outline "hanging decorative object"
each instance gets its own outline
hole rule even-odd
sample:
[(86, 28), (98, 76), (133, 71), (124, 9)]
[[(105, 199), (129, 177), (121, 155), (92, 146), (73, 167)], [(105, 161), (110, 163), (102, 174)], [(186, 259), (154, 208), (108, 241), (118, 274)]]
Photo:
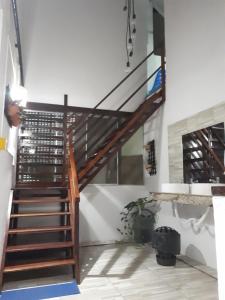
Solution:
[(21, 121), (23, 114), (23, 109), (26, 105), (27, 99), (27, 92), (25, 88), (20, 86), (14, 86), (10, 88), (7, 84), (5, 95), (5, 99), (4, 112), (8, 122), (9, 126), (11, 127), (13, 126), (18, 127)]
[(131, 71), (130, 70), (131, 63), (130, 62), (134, 54), (134, 42), (136, 35), (137, 30), (136, 29), (136, 19), (135, 4), (135, 0), (125, 0), (125, 4), (123, 9), (126, 13), (127, 11), (127, 21), (126, 40), (126, 44), (127, 64), (127, 70)]
[(153, 140), (146, 145), (144, 147), (148, 154), (148, 158), (147, 165), (145, 165), (146, 170), (149, 174), (151, 176), (156, 174), (156, 166), (155, 149), (155, 141)]

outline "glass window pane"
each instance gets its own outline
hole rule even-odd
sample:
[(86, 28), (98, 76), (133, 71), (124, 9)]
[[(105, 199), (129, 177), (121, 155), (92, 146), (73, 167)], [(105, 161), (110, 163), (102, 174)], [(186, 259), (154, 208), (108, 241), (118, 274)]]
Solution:
[(119, 184), (136, 185), (142, 185), (144, 184), (143, 173), (143, 127), (141, 127), (128, 141), (122, 148), (119, 157)]

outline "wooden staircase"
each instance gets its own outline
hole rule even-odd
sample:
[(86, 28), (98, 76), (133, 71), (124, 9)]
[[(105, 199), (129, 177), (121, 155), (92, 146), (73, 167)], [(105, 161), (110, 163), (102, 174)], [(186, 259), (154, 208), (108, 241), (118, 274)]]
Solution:
[[(130, 73), (117, 85), (92, 109), (71, 108), (67, 104), (67, 97), (65, 97), (65, 106), (53, 106), (47, 104), (37, 107), (35, 112), (32, 104), (28, 105), (27, 116), (21, 127), (18, 145), (17, 170), (17, 182), (12, 200), (9, 205), (5, 239), (1, 264), (0, 284), (2, 289), (4, 276), (10, 273), (70, 266), (78, 283), (80, 282), (79, 252), (79, 209), (80, 193), (87, 185), (140, 127), (144, 124), (147, 119), (152, 116), (165, 101), (165, 79), (163, 74), (162, 86), (154, 94), (150, 96), (132, 113), (121, 112), (121, 110), (160, 69), (165, 74), (165, 65), (163, 56), (161, 66), (136, 89), (116, 111), (99, 110), (98, 107), (151, 56), (153, 51)], [(87, 145), (87, 135), (98, 130), (102, 133)]]
[(86, 160), (83, 166), (78, 170), (78, 174), (79, 190), (82, 191), (85, 187), (99, 172), (108, 162), (121, 148), (129, 139), (145, 122), (164, 102), (162, 91), (162, 89), (144, 101), (132, 115), (129, 119), (124, 122), (121, 126), (110, 134), (103, 142), (101, 146), (97, 149), (95, 153)]
[[(75, 249), (76, 243), (76, 238), (74, 222), (75, 222), (75, 213), (74, 206), (69, 195), (65, 198), (65, 192), (68, 189), (60, 186), (49, 189), (44, 187), (38, 188), (31, 187), (22, 188), (22, 187), (14, 189), (14, 198), (10, 204), (8, 221), (9, 228), (8, 233), (5, 239), (4, 251), (1, 268), (1, 283), (5, 274), (32, 270), (45, 269), (60, 267), (71, 266), (78, 283), (79, 283), (79, 255), (77, 249)], [(40, 196), (40, 192), (45, 192), (44, 196)], [(45, 197), (47, 192), (50, 197)]]

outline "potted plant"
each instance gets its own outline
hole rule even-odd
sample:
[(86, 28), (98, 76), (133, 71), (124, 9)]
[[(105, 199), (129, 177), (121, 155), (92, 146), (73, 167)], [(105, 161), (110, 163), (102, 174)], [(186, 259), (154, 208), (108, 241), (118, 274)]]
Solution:
[(133, 240), (138, 243), (145, 243), (150, 242), (152, 237), (152, 233), (156, 220), (156, 213), (158, 209), (155, 199), (154, 201), (150, 196), (150, 198), (144, 197), (146, 198), (140, 198), (127, 204), (121, 213), (121, 221), (123, 225), (122, 229), (118, 228), (116, 229), (128, 240)]

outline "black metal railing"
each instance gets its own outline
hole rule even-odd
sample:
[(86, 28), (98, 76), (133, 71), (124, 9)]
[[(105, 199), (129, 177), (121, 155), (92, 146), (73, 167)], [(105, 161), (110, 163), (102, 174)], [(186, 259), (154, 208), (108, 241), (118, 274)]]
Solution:
[[(123, 83), (127, 81), (130, 76), (136, 72), (147, 60), (153, 56), (153, 52), (151, 52), (126, 76), (93, 108), (91, 112), (84, 115), (79, 118), (73, 120), (72, 124), (68, 126), (68, 133), (72, 133), (73, 139), (73, 145), (75, 149), (76, 157), (79, 166), (83, 164), (86, 160), (94, 155), (97, 149), (106, 143), (110, 138), (110, 136), (115, 130), (117, 128), (126, 122), (127, 118), (118, 118), (108, 117), (104, 119), (103, 116), (96, 116), (96, 109), (106, 101)], [(161, 64), (148, 78), (134, 90), (116, 110), (116, 112), (120, 112), (122, 108), (124, 108), (145, 85), (161, 70), (162, 74), (162, 88), (164, 91), (165, 85), (165, 62), (163, 55), (161, 59)]]

